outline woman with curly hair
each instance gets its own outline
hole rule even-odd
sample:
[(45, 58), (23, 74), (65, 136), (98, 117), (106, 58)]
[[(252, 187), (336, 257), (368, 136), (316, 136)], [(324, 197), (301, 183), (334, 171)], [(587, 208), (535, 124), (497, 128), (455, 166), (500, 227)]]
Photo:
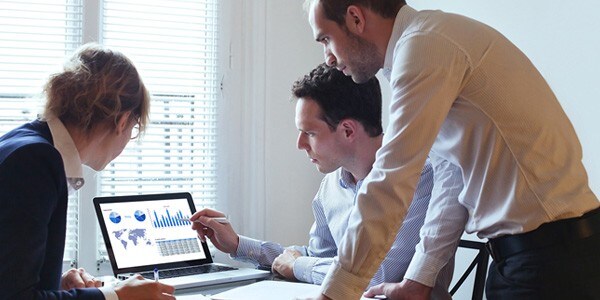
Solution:
[(66, 63), (62, 72), (52, 75), (45, 86), (46, 104), (42, 117), (12, 130), (0, 138), (0, 230), (0, 289), (3, 299), (144, 299), (173, 299), (173, 287), (139, 277), (134, 277), (113, 287), (101, 287), (101, 283), (82, 269), (71, 269), (61, 274), (65, 240), (68, 193), (83, 187), (82, 164), (99, 171), (120, 154), (130, 140), (145, 129), (148, 119), (150, 96), (132, 62), (122, 54), (95, 44), (86, 44), (78, 49)]

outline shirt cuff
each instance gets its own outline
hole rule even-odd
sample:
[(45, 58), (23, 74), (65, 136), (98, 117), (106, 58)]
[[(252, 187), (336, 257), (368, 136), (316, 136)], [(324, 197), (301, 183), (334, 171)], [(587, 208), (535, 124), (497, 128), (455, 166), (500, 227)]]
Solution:
[(113, 287), (109, 286), (104, 286), (106, 287), (100, 287), (99, 289), (102, 293), (103, 294), (105, 299), (108, 300), (119, 300), (118, 296), (115, 291)]
[(251, 259), (257, 261), (261, 253), (261, 241), (253, 239), (240, 235), (239, 238), (239, 243), (235, 255), (229, 255), (235, 259)]
[(296, 259), (294, 263), (293, 268), (294, 277), (300, 281), (309, 283), (314, 284), (314, 281), (312, 277), (312, 271), (315, 265), (319, 258), (314, 257), (302, 256)]
[(430, 287), (433, 287), (439, 272), (447, 263), (447, 261), (441, 260), (436, 258), (417, 251), (414, 255), (404, 277), (404, 278), (409, 279)]
[(371, 279), (369, 278), (363, 278), (355, 275), (342, 269), (337, 258), (336, 258), (333, 263), (322, 284), (322, 293), (328, 297), (334, 299), (360, 299), (365, 291), (364, 288), (367, 287)]

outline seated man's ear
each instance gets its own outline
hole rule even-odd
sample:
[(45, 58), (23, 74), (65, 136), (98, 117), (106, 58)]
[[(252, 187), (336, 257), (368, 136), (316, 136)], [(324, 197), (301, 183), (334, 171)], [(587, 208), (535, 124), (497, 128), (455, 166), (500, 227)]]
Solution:
[(338, 125), (338, 130), (342, 130), (344, 134), (345, 137), (348, 138), (354, 139), (357, 132), (358, 127), (356, 127), (360, 124), (355, 120), (350, 119), (346, 119), (341, 121)]

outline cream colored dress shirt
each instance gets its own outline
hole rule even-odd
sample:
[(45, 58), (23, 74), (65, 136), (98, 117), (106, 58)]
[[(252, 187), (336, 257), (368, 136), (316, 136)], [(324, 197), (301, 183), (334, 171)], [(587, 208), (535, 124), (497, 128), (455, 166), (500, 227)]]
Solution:
[(70, 195), (82, 187), (84, 183), (81, 160), (76, 146), (64, 124), (56, 117), (51, 116), (46, 118), (53, 140), (54, 146), (58, 151), (62, 157)]
[[(51, 116), (46, 118), (53, 140), (54, 146), (61, 155), (65, 169), (68, 184), (69, 194), (74, 193), (84, 185), (84, 183), (81, 160), (75, 144), (64, 124), (58, 118)], [(106, 300), (118, 300), (118, 296), (111, 285), (99, 288)]]

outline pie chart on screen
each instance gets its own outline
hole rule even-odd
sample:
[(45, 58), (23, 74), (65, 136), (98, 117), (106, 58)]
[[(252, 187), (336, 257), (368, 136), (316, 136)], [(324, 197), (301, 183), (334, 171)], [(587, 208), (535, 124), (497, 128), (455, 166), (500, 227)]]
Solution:
[(146, 218), (146, 216), (144, 212), (140, 210), (136, 210), (134, 214), (134, 216), (138, 221), (143, 222)]
[(121, 222), (121, 216), (116, 212), (111, 212), (109, 216), (109, 219), (115, 224), (117, 224)]

